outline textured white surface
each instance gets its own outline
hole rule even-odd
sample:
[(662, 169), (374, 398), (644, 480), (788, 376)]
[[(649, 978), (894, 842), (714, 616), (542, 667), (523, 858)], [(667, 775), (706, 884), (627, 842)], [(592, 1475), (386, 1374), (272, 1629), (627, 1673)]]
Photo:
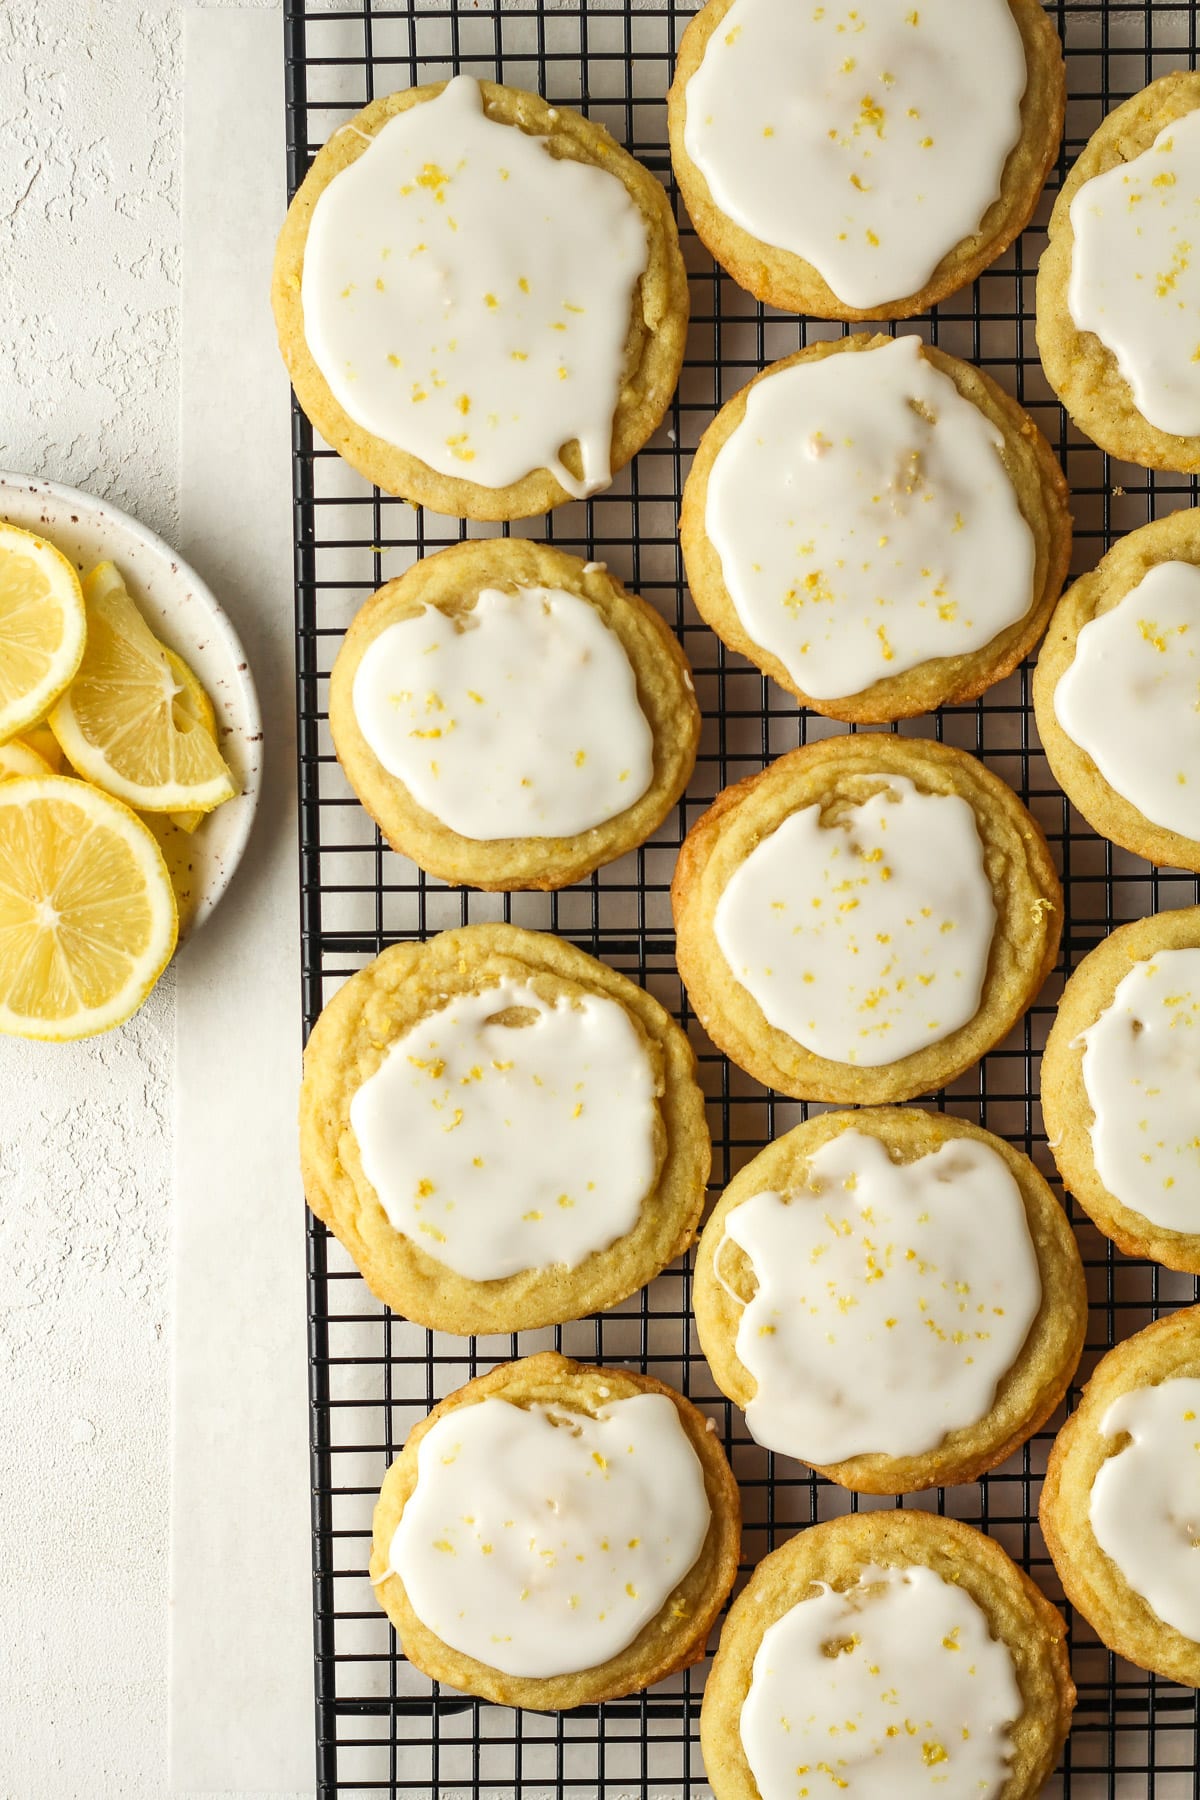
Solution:
[[(171, 1156), (174, 978), (171, 972), (130, 1026), (94, 1043), (60, 1048), (0, 1040), (0, 1188), (6, 1224), (0, 1240), (0, 1456), (6, 1548), (0, 1563), (0, 1615), (11, 1654), (0, 1659), (0, 1794), (7, 1800), (62, 1800), (109, 1795), (148, 1800), (165, 1792), (167, 1459), (167, 1251)], [(170, 0), (39, 0), (36, 6), (0, 0), (0, 462), (107, 495), (170, 539), (177, 524), (181, 7)]]

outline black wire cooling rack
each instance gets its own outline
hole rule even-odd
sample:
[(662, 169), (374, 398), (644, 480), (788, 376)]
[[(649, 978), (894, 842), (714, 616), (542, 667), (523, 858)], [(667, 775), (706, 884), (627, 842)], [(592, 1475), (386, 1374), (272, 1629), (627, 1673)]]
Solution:
[[(383, 846), (333, 758), (326, 720), (327, 677), (343, 631), (365, 596), (427, 551), (492, 530), (428, 514), (370, 489), (293, 417), (304, 1015), (306, 1030), (339, 983), (388, 944), (467, 922), (501, 919), (554, 931), (642, 982), (683, 1022), (698, 1053), (714, 1142), (713, 1189), (809, 1109), (770, 1095), (714, 1051), (691, 1016), (674, 968), (668, 886), (682, 836), (718, 790), (795, 745), (845, 728), (800, 710), (700, 623), (688, 597), (675, 529), (689, 455), (713, 412), (765, 364), (839, 328), (760, 308), (715, 268), (676, 205), (691, 282), (692, 326), (683, 378), (664, 427), (606, 493), (515, 528), (602, 562), (664, 612), (690, 655), (705, 720), (700, 758), (686, 799), (649, 845), (558, 896), (490, 896), (447, 889)], [(720, 1427), (744, 1496), (746, 1567), (798, 1527), (874, 1500), (857, 1500), (750, 1442), (740, 1415), (718, 1394), (697, 1343), (690, 1311), (690, 1260), (607, 1314), (550, 1331), (465, 1340), (426, 1332), (380, 1308), (326, 1229), (310, 1219), (308, 1264), (318, 1777), (321, 1795), (697, 1800), (707, 1793), (696, 1739), (703, 1666), (628, 1700), (555, 1717), (513, 1712), (437, 1687), (406, 1665), (366, 1578), (373, 1496), (409, 1428), (440, 1397), (499, 1360), (545, 1348), (652, 1371), (690, 1395)], [(463, 71), (535, 91), (601, 121), (673, 191), (663, 106), (676, 44), (696, 5), (670, 0), (417, 0), (391, 5), (364, 0), (285, 0), (288, 174), (293, 191), (325, 137), (376, 94)], [(1070, 99), (1065, 147), (1033, 226), (980, 281), (933, 312), (901, 327), (985, 367), (1031, 411), (1061, 457), (1074, 495), (1077, 573), (1092, 566), (1113, 539), (1158, 514), (1196, 503), (1196, 482), (1113, 463), (1070, 426), (1043, 377), (1033, 340), (1034, 282), (1051, 202), (1063, 172), (1110, 108), (1160, 74), (1197, 63), (1196, 0), (1098, 6), (1062, 0), (1048, 8), (1065, 44)], [(1069, 807), (1050, 775), (1032, 723), (1028, 666), (978, 701), (900, 727), (974, 751), (1022, 795), (1048, 834), (1068, 893), (1062, 965), (1007, 1042), (933, 1102), (1009, 1138), (1053, 1178), (1038, 1100), (1038, 1058), (1064, 977), (1115, 923), (1197, 900), (1193, 878), (1151, 868), (1100, 840)], [(1112, 1658), (1075, 1618), (1072, 1659), (1080, 1697), (1075, 1727), (1049, 1792), (1084, 1800), (1108, 1796), (1200, 1797), (1197, 1696)], [(1020, 1453), (982, 1482), (905, 1500), (970, 1520), (999, 1539), (1057, 1601), (1062, 1598), (1036, 1522), (1037, 1493), (1057, 1418)], [(1093, 1300), (1083, 1378), (1105, 1348), (1196, 1293), (1192, 1280), (1120, 1256), (1073, 1207)]]

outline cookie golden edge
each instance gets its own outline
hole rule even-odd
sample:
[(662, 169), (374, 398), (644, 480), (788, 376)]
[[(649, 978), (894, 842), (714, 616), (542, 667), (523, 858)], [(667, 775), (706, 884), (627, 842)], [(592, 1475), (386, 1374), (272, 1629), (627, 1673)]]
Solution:
[(765, 243), (724, 214), (713, 200), (706, 178), (688, 155), (684, 141), (688, 84), (700, 66), (709, 40), (734, 0), (709, 0), (684, 32), (668, 97), (668, 129), (673, 168), (689, 217), (713, 259), (755, 298), (786, 311), (851, 322), (902, 319), (928, 310), (974, 280), (1013, 243), (1033, 217), (1062, 138), (1066, 96), (1065, 65), (1059, 36), (1036, 0), (1008, 0), (1026, 52), (1027, 84), (1021, 103), (1021, 136), (1006, 160), (999, 193), (971, 237), (964, 239), (943, 258), (922, 290), (873, 308), (855, 308), (840, 300), (811, 263), (794, 253)]
[(1049, 1147), (1064, 1185), (1098, 1228), (1128, 1256), (1149, 1259), (1177, 1271), (1200, 1276), (1200, 1233), (1186, 1233), (1160, 1226), (1125, 1205), (1107, 1190), (1096, 1168), (1090, 1133), (1095, 1117), (1084, 1081), (1081, 1037), (1112, 1004), (1118, 985), (1135, 965), (1165, 950), (1200, 948), (1200, 906), (1164, 912), (1120, 926), (1083, 958), (1065, 984), (1041, 1059), (1041, 1105)]
[[(516, 520), (540, 515), (573, 499), (548, 470), (534, 470), (502, 489), (438, 474), (422, 460), (357, 425), (336, 401), (308, 346), (304, 331), (301, 281), (307, 232), (316, 203), (328, 184), (363, 153), (368, 139), (393, 116), (438, 97), (445, 82), (400, 90), (373, 101), (327, 139), (291, 203), (276, 248), (270, 292), (279, 345), (301, 408), (325, 441), (355, 470), (386, 492), (451, 517), (483, 521)], [(552, 153), (600, 168), (618, 177), (645, 221), (649, 262), (634, 291), (621, 392), (613, 422), (610, 469), (614, 476), (655, 433), (669, 406), (681, 372), (690, 312), (689, 288), (675, 221), (665, 190), (602, 126), (525, 91), (486, 81), (480, 83), (487, 117), (549, 141)], [(563, 461), (573, 474), (583, 474), (578, 443), (570, 442), (563, 451)]]
[[(693, 1009), (712, 1043), (763, 1085), (798, 1099), (856, 1105), (891, 1103), (934, 1092), (976, 1064), (1029, 1009), (1057, 959), (1063, 916), (1062, 888), (1043, 832), (1011, 788), (969, 753), (932, 740), (869, 733), (825, 739), (789, 752), (759, 773), (723, 790), (685, 838), (672, 884), (677, 965)], [(730, 971), (714, 935), (716, 903), (737, 866), (792, 813), (814, 804), (857, 803), (895, 775), (911, 779), (918, 791), (957, 794), (972, 806), (996, 905), (997, 921), (980, 1008), (973, 1019), (947, 1037), (893, 1062), (872, 1068), (840, 1063), (815, 1055), (768, 1022), (761, 1009)]]
[[(353, 620), (333, 666), (329, 692), (329, 723), (336, 753), (356, 794), (393, 849), (439, 879), (487, 891), (554, 890), (573, 884), (648, 840), (678, 802), (693, 772), (702, 726), (690, 666), (675, 636), (654, 609), (605, 570), (555, 548), (522, 538), (461, 542), (424, 559), (370, 596)], [(353, 681), (367, 648), (386, 627), (432, 606), (454, 618), (466, 616), (484, 587), (511, 589), (523, 586), (557, 587), (587, 601), (622, 646), (636, 679), (638, 699), (654, 739), (652, 784), (632, 806), (578, 836), (475, 841), (459, 834), (418, 803), (409, 790), (378, 761), (359, 725), (353, 704)]]
[[(711, 1146), (694, 1054), (683, 1032), (654, 998), (623, 975), (552, 934), (502, 924), (481, 924), (441, 933), (426, 943), (393, 945), (348, 981), (324, 1007), (306, 1046), (299, 1112), (301, 1174), (308, 1206), (338, 1238), (379, 1301), (421, 1326), (462, 1336), (540, 1328), (605, 1310), (638, 1291), (693, 1244), (699, 1224), (711, 1162)], [(480, 991), (506, 977), (530, 982), (548, 997), (594, 994), (620, 1003), (639, 1035), (660, 1082), (661, 1158), (657, 1179), (629, 1233), (574, 1268), (527, 1270), (492, 1281), (475, 1281), (456, 1273), (392, 1226), (365, 1175), (348, 1116), (353, 1092), (380, 1064), (394, 1039), (459, 993)]]
[(763, 1559), (729, 1612), (705, 1687), (699, 1727), (704, 1768), (717, 1800), (761, 1800), (742, 1744), (738, 1722), (752, 1679), (754, 1657), (767, 1629), (824, 1583), (840, 1592), (855, 1584), (866, 1567), (926, 1567), (961, 1588), (983, 1610), (993, 1636), (1007, 1647), (1024, 1707), (1010, 1734), (1014, 1757), (998, 1800), (1032, 1800), (1052, 1773), (1069, 1731), (1075, 1703), (1063, 1616), (995, 1541), (958, 1520), (913, 1510), (893, 1510), (845, 1515), (802, 1531)]
[(1035, 568), (1028, 611), (980, 649), (953, 657), (930, 659), (897, 676), (887, 677), (850, 696), (820, 699), (807, 695), (779, 658), (751, 638), (726, 587), (721, 559), (709, 536), (706, 521), (708, 484), (717, 457), (744, 419), (751, 388), (800, 363), (819, 362), (832, 355), (869, 353), (894, 341), (885, 335), (863, 333), (811, 345), (765, 369), (720, 410), (703, 434), (684, 488), (680, 520), (680, 539), (690, 590), (700, 615), (728, 647), (744, 655), (807, 708), (849, 723), (890, 722), (973, 700), (1013, 671), (1043, 637), (1069, 568), (1073, 536), (1068, 484), (1048, 443), (1028, 413), (981, 370), (932, 346), (920, 345), (923, 358), (952, 381), (960, 395), (976, 407), (1004, 439), (1001, 460), (1035, 544)]
[[(740, 1493), (713, 1424), (682, 1395), (652, 1377), (603, 1365), (583, 1365), (549, 1351), (495, 1368), (443, 1399), (411, 1432), (385, 1478), (374, 1515), (370, 1575), (377, 1597), (398, 1633), (407, 1660), (430, 1678), (503, 1705), (538, 1711), (565, 1710), (638, 1692), (703, 1658), (710, 1632), (738, 1573), (741, 1532)], [(398, 1575), (389, 1572), (391, 1542), (417, 1479), (417, 1452), (423, 1436), (440, 1417), (493, 1396), (524, 1406), (543, 1404), (595, 1416), (613, 1401), (648, 1393), (669, 1398), (701, 1466), (712, 1518), (699, 1557), (657, 1614), (619, 1655), (591, 1669), (551, 1678), (513, 1677), (451, 1649), (417, 1618)]]
[(1123, 1393), (1177, 1377), (1200, 1377), (1200, 1308), (1188, 1307), (1155, 1322), (1106, 1352), (1084, 1389), (1080, 1404), (1059, 1432), (1050, 1455), (1040, 1503), (1040, 1525), (1065, 1594), (1109, 1649), (1137, 1666), (1190, 1687), (1200, 1687), (1200, 1645), (1160, 1619), (1146, 1601), (1134, 1591), (1094, 1537), (1089, 1516), (1091, 1490), (1100, 1467), (1114, 1451), (1124, 1447), (1124, 1435), (1103, 1438), (1098, 1427), (1109, 1406)]
[(879, 1107), (817, 1115), (770, 1144), (734, 1177), (706, 1222), (694, 1259), (693, 1304), (701, 1345), (719, 1389), (744, 1411), (756, 1390), (756, 1381), (737, 1356), (736, 1336), (742, 1308), (729, 1295), (730, 1286), (749, 1301), (756, 1287), (751, 1261), (731, 1240), (721, 1277), (715, 1267), (730, 1215), (759, 1192), (795, 1192), (815, 1151), (850, 1130), (865, 1133), (883, 1143), (894, 1163), (911, 1163), (958, 1139), (982, 1144), (1001, 1158), (1019, 1189), (1037, 1259), (1042, 1292), (1040, 1308), (1019, 1355), (1002, 1378), (989, 1412), (973, 1425), (952, 1431), (935, 1450), (915, 1455), (861, 1454), (832, 1465), (812, 1464), (818, 1474), (855, 1492), (894, 1495), (971, 1481), (1002, 1463), (1049, 1419), (1064, 1398), (1082, 1353), (1087, 1324), (1087, 1289), (1081, 1257), (1064, 1210), (1032, 1161), (1000, 1138), (964, 1120), (911, 1108)]
[(1115, 356), (1093, 332), (1076, 327), (1067, 302), (1075, 244), (1069, 209), (1082, 184), (1147, 151), (1162, 128), (1200, 106), (1200, 72), (1178, 71), (1162, 76), (1106, 116), (1067, 175), (1052, 210), (1048, 244), (1040, 259), (1036, 284), (1036, 342), (1046, 378), (1078, 428), (1109, 455), (1149, 468), (1186, 473), (1200, 472), (1200, 435), (1189, 437), (1168, 433), (1151, 424), (1138, 409), (1131, 387), (1119, 369)]
[(1111, 787), (1089, 754), (1068, 737), (1056, 717), (1054, 696), (1059, 682), (1074, 661), (1079, 633), (1087, 623), (1114, 608), (1155, 566), (1168, 561), (1184, 561), (1200, 568), (1200, 508), (1175, 512), (1132, 531), (1117, 541), (1094, 569), (1069, 586), (1054, 611), (1035, 667), (1032, 689), (1036, 725), (1053, 776), (1077, 810), (1099, 835), (1156, 865), (1178, 867), (1200, 874), (1200, 842), (1151, 822), (1133, 803)]

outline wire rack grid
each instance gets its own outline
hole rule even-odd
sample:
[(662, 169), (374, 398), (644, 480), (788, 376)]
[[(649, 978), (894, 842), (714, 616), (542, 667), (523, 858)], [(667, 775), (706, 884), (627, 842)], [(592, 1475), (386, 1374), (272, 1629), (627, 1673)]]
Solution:
[[(646, 847), (559, 895), (490, 896), (445, 888), (384, 847), (336, 765), (326, 723), (327, 676), (346, 624), (371, 590), (443, 544), (496, 531), (421, 512), (366, 486), (293, 415), (304, 1020), (307, 1030), (339, 983), (387, 945), (467, 922), (501, 919), (554, 931), (645, 984), (689, 1030), (710, 1104), (715, 1192), (763, 1145), (809, 1111), (766, 1092), (715, 1052), (692, 1017), (674, 967), (668, 887), (682, 836), (718, 791), (794, 745), (845, 729), (799, 709), (701, 624), (687, 594), (675, 528), (689, 456), (714, 411), (765, 364), (839, 328), (758, 307), (711, 264), (673, 191), (663, 106), (678, 39), (697, 5), (684, 0), (406, 0), (285, 0), (288, 172), (293, 192), (320, 143), (374, 95), (462, 71), (537, 91), (604, 123), (673, 193), (690, 277), (693, 324), (681, 383), (664, 428), (606, 492), (515, 528), (607, 564), (665, 614), (690, 655), (706, 723), (695, 778), (674, 816)], [(610, 1313), (550, 1331), (468, 1340), (427, 1333), (377, 1306), (336, 1241), (308, 1220), (317, 1755), (320, 1795), (697, 1800), (707, 1793), (696, 1740), (703, 1666), (630, 1700), (559, 1716), (520, 1714), (440, 1689), (406, 1665), (366, 1578), (372, 1501), (409, 1428), (440, 1397), (501, 1359), (545, 1348), (652, 1371), (690, 1395), (718, 1423), (744, 1495), (746, 1569), (796, 1528), (874, 1500), (857, 1500), (750, 1442), (741, 1416), (716, 1391), (691, 1323), (689, 1260)], [(1074, 494), (1077, 572), (1090, 567), (1115, 537), (1165, 511), (1196, 503), (1196, 483), (1112, 463), (1071, 427), (1042, 376), (1033, 336), (1034, 281), (1051, 202), (1063, 174), (1107, 110), (1160, 74), (1196, 64), (1197, 6), (1177, 0), (1092, 5), (1060, 0), (1048, 7), (1065, 45), (1070, 97), (1065, 145), (1033, 225), (991, 270), (932, 314), (899, 326), (985, 367), (1030, 410), (1060, 455)], [(1193, 878), (1151, 868), (1096, 838), (1054, 785), (1035, 734), (1027, 665), (978, 702), (899, 727), (974, 751), (1021, 794), (1049, 835), (1069, 896), (1061, 965), (1024, 1021), (994, 1053), (932, 1102), (1009, 1138), (1053, 1178), (1038, 1101), (1038, 1057), (1064, 977), (1115, 923), (1197, 900)], [(1080, 1698), (1075, 1727), (1049, 1792), (1082, 1800), (1119, 1796), (1200, 1800), (1200, 1722), (1195, 1695), (1112, 1658), (1075, 1618), (1072, 1657)], [(1037, 1493), (1057, 1420), (983, 1482), (905, 1500), (967, 1519), (998, 1538), (1055, 1599), (1062, 1599), (1036, 1521)], [(1193, 1281), (1120, 1256), (1073, 1206), (1093, 1301), (1081, 1381), (1105, 1348), (1196, 1293)]]

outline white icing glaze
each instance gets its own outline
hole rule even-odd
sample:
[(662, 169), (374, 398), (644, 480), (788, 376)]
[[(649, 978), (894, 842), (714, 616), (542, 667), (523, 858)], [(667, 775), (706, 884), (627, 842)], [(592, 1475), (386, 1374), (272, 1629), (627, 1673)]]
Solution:
[(990, 1412), (1000, 1380), (1016, 1360), (1041, 1305), (1041, 1282), (1020, 1191), (1001, 1156), (984, 1144), (960, 1138), (907, 1165), (894, 1164), (881, 1140), (850, 1129), (819, 1148), (809, 1160), (804, 1185), (786, 1197), (767, 1191), (754, 1196), (728, 1214), (725, 1234), (748, 1255), (758, 1288), (741, 1315), (736, 1341), (737, 1355), (758, 1385), (745, 1413), (752, 1436), (763, 1446), (824, 1466), (861, 1454), (916, 1455), (935, 1449), (950, 1431), (975, 1424)]
[(763, 242), (793, 252), (813, 264), (842, 303), (858, 308), (881, 306), (921, 290), (944, 257), (977, 229), (1000, 190), (1005, 161), (1020, 135), (1020, 103), (1028, 79), (1022, 42), (1006, 0), (859, 0), (856, 6), (807, 0), (736, 0), (712, 36), (686, 92), (685, 146), (721, 211)]
[(595, 1667), (621, 1652), (660, 1611), (702, 1551), (711, 1517), (700, 1463), (671, 1400), (662, 1394), (641, 1394), (608, 1403), (597, 1419), (556, 1406), (517, 1407), (495, 1396), (455, 1410), (437, 1421), (418, 1445), (418, 1480), (392, 1540), (390, 1560), (420, 1621), (454, 1649), (515, 1677), (546, 1678)]
[(389, 626), (368, 646), (353, 680), (353, 708), (364, 737), (383, 766), (405, 784), (419, 804), (460, 835), (478, 841), (579, 835), (624, 811), (644, 794), (653, 777), (653, 737), (639, 705), (635, 675), (621, 642), (596, 609), (579, 597), (559, 589), (519, 588), (514, 593), (485, 588), (471, 611), (457, 620), (432, 608)]
[(908, 778), (889, 775), (878, 793), (824, 825), (817, 805), (793, 813), (739, 864), (717, 902), (714, 923), (716, 940), (734, 976), (754, 997), (769, 1022), (815, 1054), (839, 1062), (877, 1068), (942, 1039), (974, 1017), (979, 1005), (997, 918), (973, 811), (960, 796), (921, 794)]
[(1200, 256), (1200, 109), (1166, 125), (1146, 152), (1083, 183), (1071, 201), (1070, 218), (1074, 238), (1067, 302), (1075, 326), (1093, 332), (1112, 353), (1142, 415), (1160, 430), (1185, 435), (1200, 433)]
[(1088, 621), (1078, 634), (1074, 658), (1054, 689), (1054, 712), (1063, 731), (1093, 759), (1107, 783), (1154, 823), (1190, 838), (1200, 838), (1200, 598), (1200, 569), (1187, 562), (1158, 563), (1112, 609)]
[[(549, 1003), (523, 983), (505, 980), (481, 993), (456, 997), (394, 1041), (377, 1070), (354, 1092), (349, 1115), (364, 1170), (392, 1225), (449, 1268), (469, 1279), (487, 1281), (530, 1269), (577, 1265), (630, 1231), (656, 1178), (656, 1078), (631, 1020), (618, 1003), (600, 995)], [(512, 1008), (519, 1016), (510, 1023), (496, 1021)]]
[(1142, 1597), (1164, 1623), (1200, 1642), (1200, 1379), (1180, 1377), (1123, 1393), (1107, 1408), (1099, 1427), (1106, 1439), (1128, 1433), (1130, 1441), (1105, 1461), (1097, 1473), (1088, 1503), (1093, 1535), (1133, 1589)]
[(1200, 948), (1165, 950), (1135, 964), (1118, 984), (1111, 1003), (1083, 1035), (1082, 1076), (1094, 1117), (1090, 1132), (1093, 1160), (1101, 1182), (1119, 1202), (1158, 1226), (1181, 1232), (1200, 1232)]
[(821, 1585), (768, 1628), (755, 1655), (751, 1682), (740, 1716), (740, 1736), (762, 1800), (825, 1800), (843, 1792), (855, 1800), (905, 1800), (928, 1794), (988, 1800), (1004, 1787), (1012, 1752), (1008, 1729), (1021, 1716), (1023, 1705), (1010, 1652), (991, 1635), (986, 1614), (968, 1594), (925, 1567), (885, 1568), (867, 1566), (854, 1586), (840, 1592)]
[(733, 604), (750, 637), (781, 660), (800, 688), (817, 699), (845, 697), (932, 659), (976, 651), (1030, 610), (1035, 544), (999, 455), (1004, 439), (948, 378), (921, 355), (919, 339), (909, 336), (877, 349), (795, 364), (758, 382), (749, 393), (745, 418), (718, 453), (709, 476), (705, 520)]
[[(547, 153), (545, 140), (486, 118), (477, 81), (460, 75), (437, 97), (395, 115), (376, 133), (369, 149), (331, 181), (315, 203), (306, 242), (301, 291), (306, 341), (337, 402), (359, 426), (418, 458), (440, 473), (496, 490), (545, 467), (570, 494), (585, 495), (609, 484), (612, 421), (619, 399), (634, 288), (649, 259), (644, 223), (620, 179), (603, 169)], [(584, 479), (575, 479), (560, 461), (563, 445), (579, 440)]]

